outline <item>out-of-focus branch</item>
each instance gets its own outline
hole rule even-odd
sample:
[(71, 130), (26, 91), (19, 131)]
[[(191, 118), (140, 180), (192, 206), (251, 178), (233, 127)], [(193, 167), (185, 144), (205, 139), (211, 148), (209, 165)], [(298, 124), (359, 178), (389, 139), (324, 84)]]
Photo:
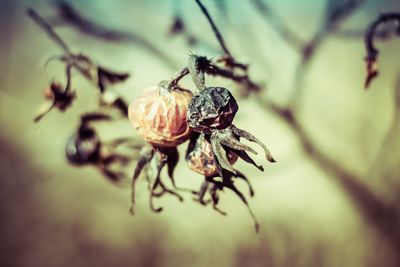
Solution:
[(64, 41), (53, 29), (45, 20), (43, 20), (41, 16), (32, 9), (30, 7), (27, 11), (27, 14), (42, 28), (57, 45), (67, 54), (71, 54), (70, 48), (68, 46)]
[(377, 19), (372, 22), (371, 23), (366, 30), (364, 39), (366, 52), (367, 54), (365, 58), (367, 69), (367, 74), (365, 82), (365, 88), (368, 88), (373, 79), (378, 76), (378, 71), (376, 66), (379, 50), (375, 47), (374, 42), (375, 33), (380, 25), (393, 21), (393, 22), (397, 22), (397, 27), (396, 32), (400, 37), (400, 13), (385, 13), (380, 15)]
[(393, 144), (392, 140), (398, 139), (398, 131), (400, 123), (400, 73), (397, 78), (395, 86), (395, 90), (393, 99), (394, 113), (393, 119), (389, 128), (383, 140), (380, 148), (374, 161), (369, 169), (368, 173), (373, 173), (373, 170), (378, 168), (380, 161), (381, 158), (384, 158), (384, 156), (389, 149), (390, 152), (390, 149)]
[[(399, 217), (395, 208), (387, 205), (383, 202), (366, 186), (362, 182), (362, 177), (348, 170), (342, 166), (336, 161), (327, 156), (324, 152), (320, 150), (306, 130), (300, 122), (296, 114), (298, 105), (301, 104), (301, 98), (304, 93), (303, 80), (309, 65), (316, 52), (328, 35), (337, 32), (340, 24), (356, 10), (364, 1), (362, 0), (355, 0), (341, 1), (329, 0), (325, 17), (321, 27), (310, 41), (303, 47), (301, 59), (297, 69), (294, 86), (293, 96), (287, 107), (283, 108), (278, 106), (273, 103), (264, 101), (259, 98), (256, 99), (266, 111), (270, 112), (276, 116), (293, 131), (298, 138), (305, 153), (325, 172), (332, 175), (343, 187), (347, 191), (349, 196), (360, 209), (365, 217), (371, 225), (381, 233), (395, 248), (400, 246), (400, 236)], [(282, 38), (288, 40), (287, 36)]]
[[(306, 40), (304, 40), (294, 31), (286, 24), (285, 20), (274, 11), (267, 1), (259, 0), (250, 0), (250, 2), (259, 13), (266, 22), (271, 25), (271, 26), (282, 39), (297, 52), (302, 52), (306, 46)], [(341, 30), (339, 29), (331, 33), (337, 37), (342, 38), (364, 38), (364, 30)], [(391, 31), (387, 30), (383, 30), (376, 33), (375, 38), (382, 39), (388, 39), (391, 35)], [(327, 26), (323, 23), (323, 29)]]
[(326, 9), (324, 17), (319, 30), (314, 35), (305, 45), (303, 48), (301, 58), (298, 64), (293, 85), (293, 92), (289, 103), (292, 109), (297, 109), (300, 105), (303, 99), (304, 92), (305, 88), (303, 84), (304, 83), (304, 79), (315, 54), (329, 35), (339, 31), (340, 25), (360, 7), (366, 0), (329, 0)]
[(115, 95), (111, 102), (103, 98), (107, 86), (113, 84), (125, 81), (130, 75), (127, 73), (122, 73), (116, 72), (102, 66), (96, 64), (87, 56), (81, 53), (79, 55), (72, 52), (64, 40), (58, 35), (50, 24), (35, 11), (32, 9), (28, 9), (27, 13), (33, 21), (39, 25), (43, 31), (47, 33), (52, 41), (53, 41), (63, 50), (64, 54), (60, 56), (50, 58), (47, 62), (45, 66), (51, 61), (56, 59), (65, 64), (66, 76), (66, 84), (65, 88), (60, 82), (55, 81), (51, 81), (49, 88), (46, 89), (44, 96), (46, 100), (39, 109), (34, 119), (35, 122), (38, 122), (54, 108), (64, 111), (72, 105), (72, 103), (76, 98), (76, 93), (71, 89), (72, 78), (71, 73), (72, 69), (78, 70), (82, 76), (97, 86), (101, 94), (100, 101), (100, 106), (106, 106), (118, 109), (123, 116), (127, 116), (127, 106), (122, 98)]
[[(349, 39), (359, 39), (364, 38), (365, 32), (365, 30), (351, 29), (347, 30), (340, 30), (333, 33), (334, 36), (338, 38)], [(390, 38), (394, 35), (392, 29), (387, 28), (375, 31), (374, 39), (382, 40), (386, 40)]]
[[(260, 85), (256, 84), (250, 79), (248, 75), (244, 74), (245, 75), (240, 75), (236, 73), (230, 68), (223, 68), (218, 66), (210, 60), (209, 60), (204, 57), (203, 58), (205, 61), (203, 71), (209, 75), (222, 77), (233, 81), (240, 85), (244, 88), (246, 92), (250, 92), (257, 91), (261, 90)], [(168, 84), (169, 88), (172, 89), (177, 86), (180, 80), (184, 77), (190, 73), (188, 66), (184, 68), (174, 75), (174, 76)]]
[(232, 55), (228, 49), (222, 36), (216, 25), (205, 7), (200, 0), (195, 0), (202, 12), (204, 14), (208, 21), (218, 41), (220, 46), (225, 54), (231, 58), (232, 58)]
[(250, 2), (254, 7), (262, 16), (262, 17), (267, 23), (271, 25), (274, 30), (279, 34), (282, 39), (296, 51), (302, 51), (305, 42), (296, 32), (292, 31), (286, 24), (284, 20), (274, 11), (266, 1), (260, 0), (250, 0)]
[[(248, 65), (237, 61), (230, 52), (227, 47), (225, 41), (215, 23), (211, 17), (205, 6), (202, 4), (201, 0), (195, 0), (203, 14), (207, 19), (212, 29), (221, 48), (224, 52), (224, 55), (216, 60), (215, 59), (215, 63), (208, 62), (208, 66), (205, 70), (208, 74), (213, 75), (217, 75), (226, 78), (230, 79), (242, 85), (245, 90), (242, 95), (247, 95), (251, 92), (256, 92), (261, 90), (262, 86), (258, 85), (251, 80), (248, 73)], [(226, 66), (222, 67), (217, 66), (218, 63), (222, 63)], [(239, 70), (244, 74), (237, 74), (235, 70)], [(208, 61), (207, 59), (204, 60)]]
[(214, 64), (212, 64), (208, 70), (207, 73), (211, 75), (218, 76), (229, 79), (241, 85), (242, 85), (246, 92), (259, 92), (261, 89), (261, 85), (254, 83), (247, 74), (241, 75), (237, 74), (233, 71), (230, 69), (221, 68)]
[(369, 223), (375, 227), (395, 248), (400, 246), (400, 218), (396, 211), (395, 207), (389, 206), (383, 202), (366, 186), (362, 182), (362, 177), (344, 168), (321, 151), (301, 124), (296, 115), (291, 110), (280, 107), (270, 102), (265, 103), (261, 98), (257, 99), (264, 109), (277, 117), (288, 127), (292, 130), (299, 140), (303, 150), (316, 164), (319, 167), (325, 172), (333, 176), (343, 187), (348, 192), (349, 197), (353, 199), (354, 203), (358, 206)]
[(205, 41), (196, 36), (188, 30), (186, 25), (185, 20), (180, 8), (181, 0), (175, 0), (171, 3), (173, 3), (173, 14), (172, 23), (169, 29), (169, 34), (173, 36), (178, 36), (178, 35), (183, 37), (187, 45), (191, 47), (196, 47), (194, 46), (202, 47), (214, 53), (220, 53), (221, 51), (219, 47), (216, 47)]
[(224, 39), (222, 35), (211, 16), (206, 8), (202, 3), (201, 0), (195, 0), (196, 2), (203, 14), (207, 19), (222, 50), (223, 50), (224, 54), (219, 60), (220, 62), (224, 62), (228, 67), (233, 68), (231, 69), (238, 68), (247, 71), (249, 65), (238, 62), (237, 62), (227, 47)]
[(215, 4), (215, 5), (223, 17), (224, 16), (226, 19), (228, 16), (228, 10), (226, 0), (214, 0)]
[(104, 41), (122, 43), (122, 42), (135, 44), (145, 49), (159, 59), (169, 68), (176, 69), (178, 64), (169, 56), (151, 42), (143, 37), (133, 32), (127, 32), (107, 27), (94, 22), (85, 17), (77, 10), (66, 2), (61, 1), (57, 3), (58, 12), (59, 16), (57, 22), (66, 24), (77, 29), (81, 32), (90, 36), (104, 40)]
[[(310, 40), (302, 40), (297, 33), (289, 28), (285, 22), (270, 6), (265, 0), (251, 0), (250, 2), (255, 8), (267, 23), (269, 23), (284, 41), (296, 51), (302, 54), (296, 70), (293, 86), (293, 93), (289, 101), (290, 108), (295, 109), (299, 106), (302, 99), (304, 87), (303, 86), (303, 80), (311, 61), (315, 54), (315, 53), (329, 34), (334, 34), (336, 33), (341, 36), (341, 32), (339, 28), (340, 24), (356, 10), (366, 0), (329, 0), (325, 12), (321, 26)], [(349, 33), (344, 32), (342, 34), (347, 35)]]

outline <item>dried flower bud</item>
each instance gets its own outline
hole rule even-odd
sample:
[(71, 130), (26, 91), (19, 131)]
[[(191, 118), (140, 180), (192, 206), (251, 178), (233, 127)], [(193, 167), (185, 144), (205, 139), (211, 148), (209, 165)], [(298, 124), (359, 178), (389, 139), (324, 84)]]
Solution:
[(100, 151), (100, 142), (96, 133), (90, 127), (85, 129), (80, 129), (79, 133), (75, 134), (68, 139), (66, 146), (66, 155), (69, 162), (73, 164), (80, 165), (90, 163), (94, 163), (98, 160)]
[(189, 105), (187, 117), (188, 125), (196, 131), (206, 133), (210, 133), (212, 129), (223, 129), (231, 125), (236, 113), (238, 110), (238, 106), (235, 99), (229, 91), (228, 89), (221, 87), (208, 87), (203, 90), (193, 98)]
[(184, 142), (189, 138), (191, 130), (188, 126), (186, 120), (187, 106), (194, 95), (188, 90), (177, 88), (170, 90), (160, 85), (151, 87), (142, 95), (130, 104), (128, 113), (130, 121), (144, 139), (151, 144), (158, 147), (174, 147)]
[[(215, 176), (217, 173), (217, 167), (215, 163), (214, 156), (211, 144), (205, 139), (204, 135), (200, 135), (197, 139), (193, 141), (194, 143), (193, 145), (192, 141), (190, 145), (192, 150), (187, 153), (186, 160), (188, 164), (189, 168), (196, 172), (208, 177)], [(231, 165), (233, 165), (239, 157), (231, 151), (227, 153), (227, 157)]]
[(70, 107), (73, 101), (76, 97), (76, 95), (75, 91), (70, 91), (72, 90), (65, 91), (65, 89), (61, 83), (55, 81), (51, 83), (49, 87), (45, 88), (43, 92), (44, 97), (46, 100), (50, 100), (54, 102), (54, 106), (60, 110), (60, 111), (64, 111), (69, 107)]

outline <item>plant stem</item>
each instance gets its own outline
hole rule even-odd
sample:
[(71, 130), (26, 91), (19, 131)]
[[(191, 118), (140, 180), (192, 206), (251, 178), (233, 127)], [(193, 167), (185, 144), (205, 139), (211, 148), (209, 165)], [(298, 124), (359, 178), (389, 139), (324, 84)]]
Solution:
[(222, 36), (215, 23), (211, 17), (209, 13), (205, 7), (200, 0), (195, 0), (202, 12), (206, 17), (220, 45), (224, 53), (231, 58), (233, 58), (232, 55), (228, 49)]
[(31, 8), (27, 9), (27, 13), (32, 20), (43, 29), (56, 44), (67, 54), (71, 54), (71, 52), (68, 46), (63, 40), (54, 30), (51, 25), (46, 22), (36, 11)]

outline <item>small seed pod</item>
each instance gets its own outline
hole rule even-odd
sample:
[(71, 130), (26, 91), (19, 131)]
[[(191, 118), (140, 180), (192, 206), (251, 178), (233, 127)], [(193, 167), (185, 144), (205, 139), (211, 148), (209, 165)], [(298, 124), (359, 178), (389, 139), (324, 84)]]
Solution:
[[(190, 169), (207, 177), (211, 177), (217, 175), (217, 167), (215, 163), (214, 156), (210, 142), (208, 142), (202, 133), (196, 140), (191, 140), (186, 158), (186, 160)], [(227, 153), (227, 157), (231, 165), (233, 165), (239, 157), (231, 151)]]
[(66, 145), (66, 156), (69, 162), (76, 165), (80, 165), (92, 163), (96, 163), (99, 159), (100, 155), (100, 142), (97, 135), (93, 130), (89, 128), (80, 129), (80, 131), (69, 138)]
[(206, 133), (211, 133), (211, 129), (224, 129), (232, 124), (232, 122), (238, 109), (237, 102), (228, 89), (221, 87), (208, 87), (203, 90), (193, 98), (189, 105), (188, 109), (187, 118), (188, 124), (194, 131)]
[(186, 119), (187, 107), (193, 95), (190, 91), (180, 88), (175, 88), (171, 90), (164, 86), (158, 85), (150, 88), (142, 95), (130, 104), (128, 114), (130, 121), (144, 139), (155, 147), (174, 147), (184, 142), (189, 138), (191, 131), (187, 124)]

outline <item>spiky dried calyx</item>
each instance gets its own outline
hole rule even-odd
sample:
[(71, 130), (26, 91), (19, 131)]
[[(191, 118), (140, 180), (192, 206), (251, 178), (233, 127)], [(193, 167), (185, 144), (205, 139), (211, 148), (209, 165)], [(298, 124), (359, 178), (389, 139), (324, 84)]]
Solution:
[(191, 130), (188, 126), (186, 119), (187, 108), (189, 103), (194, 95), (188, 90), (180, 88), (176, 88), (169, 90), (165, 87), (161, 85), (157, 85), (147, 89), (145, 93), (131, 103), (129, 107), (128, 115), (131, 122), (141, 136), (148, 142), (154, 146), (159, 147), (174, 147), (186, 141), (190, 136)]
[(232, 122), (238, 109), (238, 105), (235, 99), (228, 89), (221, 87), (207, 87), (198, 94), (194, 96), (188, 107), (187, 118), (188, 124), (194, 131), (206, 133), (211, 133), (211, 129), (223, 129), (229, 126)]

